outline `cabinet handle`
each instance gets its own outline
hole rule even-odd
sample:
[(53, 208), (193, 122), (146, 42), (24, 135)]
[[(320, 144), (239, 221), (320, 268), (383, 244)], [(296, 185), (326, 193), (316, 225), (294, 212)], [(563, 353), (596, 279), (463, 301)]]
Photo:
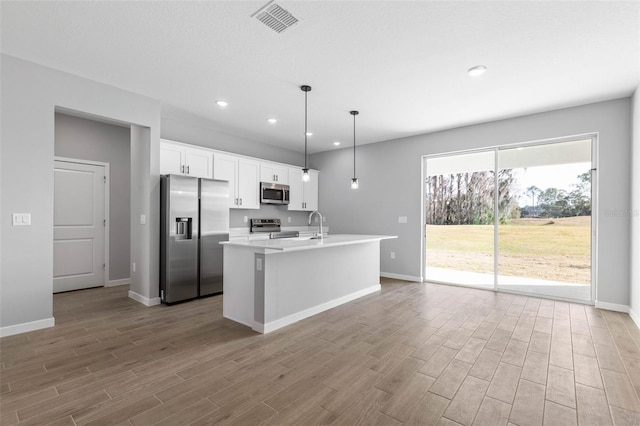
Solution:
[(242, 198), (238, 199), (240, 200), (240, 204), (238, 205), (242, 206)]
[(190, 174), (190, 166), (187, 166), (187, 174)]
[(277, 183), (279, 181), (278, 176), (279, 175), (275, 175), (275, 179)]
[(234, 203), (236, 205), (238, 205), (238, 198), (235, 198)]
[(181, 173), (184, 173), (184, 165), (182, 165), (181, 168)]

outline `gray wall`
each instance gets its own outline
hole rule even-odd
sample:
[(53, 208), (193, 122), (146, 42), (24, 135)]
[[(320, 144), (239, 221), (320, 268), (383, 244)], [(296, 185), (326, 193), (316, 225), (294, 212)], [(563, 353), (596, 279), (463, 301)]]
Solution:
[(110, 163), (109, 224), (109, 275), (108, 280), (128, 279), (130, 274), (130, 171), (131, 167), (130, 156), (130, 128), (96, 121), (60, 113), (55, 113), (55, 156)]
[(640, 86), (638, 86), (632, 98), (632, 126), (633, 130), (631, 164), (632, 169), (631, 182), (631, 202), (632, 204), (630, 214), (631, 237), (630, 252), (631, 259), (630, 263), (631, 269), (630, 277), (631, 287), (630, 291), (631, 297), (630, 313), (636, 322), (640, 327)]
[[(53, 215), (54, 116), (56, 109), (75, 111), (121, 123), (135, 123), (147, 130), (139, 138), (131, 139), (132, 150), (136, 149), (143, 153), (136, 166), (145, 172), (131, 188), (131, 215), (142, 212), (148, 215), (147, 224), (131, 226), (131, 240), (140, 242), (139, 247), (131, 251), (131, 259), (148, 259), (140, 266), (147, 269), (141, 276), (131, 276), (131, 290), (147, 298), (155, 298), (158, 294), (158, 242), (148, 231), (159, 227), (158, 215), (149, 211), (148, 205), (158, 205), (160, 117), (160, 105), (158, 101), (110, 86), (85, 79), (3, 54), (0, 61), (1, 107), (2, 124), (0, 132), (2, 149), (0, 168), (0, 192), (2, 196), (0, 229), (1, 235), (0, 284), (0, 333), (11, 333), (47, 326), (52, 324)], [(11, 227), (12, 212), (31, 212), (32, 226)]]
[[(310, 166), (320, 170), (320, 210), (325, 214), (332, 233), (356, 233), (398, 235), (399, 239), (383, 241), (381, 248), (381, 268), (383, 272), (421, 278), (421, 240), (423, 236), (421, 212), (423, 198), (421, 184), (422, 156), (426, 155), (597, 132), (599, 133), (599, 237), (598, 302), (629, 305), (629, 233), (629, 218), (605, 213), (615, 211), (627, 211), (630, 207), (630, 98), (621, 99), (476, 125), (396, 140), (360, 146), (357, 155), (360, 190), (350, 190), (349, 182), (352, 172), (352, 151), (345, 149), (311, 155)], [(408, 216), (408, 224), (398, 224), (398, 216)], [(396, 252), (396, 259), (390, 259), (390, 251)]]
[(170, 140), (224, 151), (282, 163), (303, 166), (304, 164), (304, 154), (271, 145), (261, 143), (238, 137), (218, 130), (209, 126), (204, 122), (196, 118), (175, 117), (162, 114), (161, 137)]

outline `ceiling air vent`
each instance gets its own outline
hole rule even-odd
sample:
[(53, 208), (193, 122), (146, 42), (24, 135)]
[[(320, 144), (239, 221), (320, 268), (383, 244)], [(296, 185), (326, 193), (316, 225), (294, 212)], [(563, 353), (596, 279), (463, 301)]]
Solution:
[(290, 12), (272, 1), (251, 16), (254, 17), (267, 26), (278, 33), (281, 33), (289, 28), (296, 25), (299, 21), (298, 19), (293, 16)]

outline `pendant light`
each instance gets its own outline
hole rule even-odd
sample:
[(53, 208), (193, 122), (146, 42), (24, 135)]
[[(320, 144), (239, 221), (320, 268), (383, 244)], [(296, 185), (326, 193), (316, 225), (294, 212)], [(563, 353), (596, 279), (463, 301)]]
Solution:
[(305, 165), (301, 172), (303, 172), (302, 177), (303, 182), (308, 182), (310, 179), (309, 170), (307, 164), (307, 139), (308, 135), (307, 126), (307, 97), (308, 93), (312, 88), (308, 85), (303, 85), (299, 88), (305, 93), (305, 127), (304, 132), (305, 150), (304, 154), (305, 158)]
[(358, 179), (356, 176), (356, 143), (355, 120), (357, 114), (358, 116), (359, 112), (359, 111), (350, 111), (350, 113), (353, 117), (354, 128), (353, 135), (354, 133), (353, 140), (353, 177), (351, 181), (351, 189), (358, 189), (359, 185)]

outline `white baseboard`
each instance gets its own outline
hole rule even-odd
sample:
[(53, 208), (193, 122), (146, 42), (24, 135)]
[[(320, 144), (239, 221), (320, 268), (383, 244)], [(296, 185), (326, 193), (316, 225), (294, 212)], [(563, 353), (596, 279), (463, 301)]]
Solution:
[(640, 329), (640, 317), (633, 309), (629, 308), (629, 312), (628, 313), (631, 318), (639, 329)]
[(145, 297), (141, 295), (130, 290), (128, 293), (128, 297), (146, 306), (153, 306), (158, 305), (161, 303), (161, 299), (158, 297), (151, 299)]
[(122, 279), (114, 280), (109, 280), (105, 285), (104, 287), (112, 287), (124, 285), (129, 285), (130, 283), (130, 278), (126, 278)]
[(626, 313), (629, 313), (629, 307), (628, 305), (624, 305), (605, 302), (597, 301), (596, 299), (595, 303), (595, 307), (601, 309)]
[(0, 337), (5, 337), (37, 330), (52, 327), (55, 325), (55, 318), (50, 318), (24, 323), (8, 326), (0, 327)]
[(257, 323), (251, 328), (260, 333), (268, 333), (301, 320), (317, 314), (343, 304), (367, 295), (381, 290), (380, 284), (378, 284), (347, 295), (307, 309), (266, 324)]
[(423, 282), (423, 278), (421, 277), (407, 275), (391, 273), (387, 272), (380, 272), (380, 276), (382, 277), (402, 280), (416, 282)]

